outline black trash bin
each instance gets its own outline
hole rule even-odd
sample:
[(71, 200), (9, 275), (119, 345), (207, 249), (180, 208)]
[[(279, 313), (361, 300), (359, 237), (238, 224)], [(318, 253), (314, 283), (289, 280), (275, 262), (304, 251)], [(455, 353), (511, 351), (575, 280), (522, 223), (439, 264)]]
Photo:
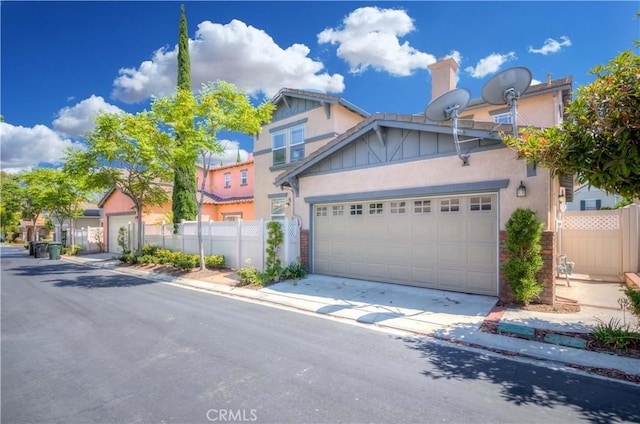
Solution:
[(34, 241), (29, 241), (29, 252), (30, 256), (34, 256), (35, 252), (34, 245)]
[(47, 258), (47, 247), (48, 243), (46, 242), (36, 242), (34, 248), (35, 254), (35, 258)]

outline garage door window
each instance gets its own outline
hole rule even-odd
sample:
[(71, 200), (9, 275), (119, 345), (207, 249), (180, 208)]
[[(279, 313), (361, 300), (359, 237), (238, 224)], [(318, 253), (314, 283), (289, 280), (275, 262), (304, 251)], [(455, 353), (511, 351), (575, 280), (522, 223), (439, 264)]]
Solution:
[(316, 216), (321, 217), (327, 216), (327, 207), (325, 206), (321, 206), (323, 207), (317, 207), (316, 212)]
[(429, 200), (418, 200), (414, 201), (414, 213), (417, 214), (426, 214), (431, 213), (431, 201)]
[(373, 203), (369, 204), (369, 214), (371, 215), (375, 215), (382, 214), (383, 212), (383, 203)]
[(492, 211), (492, 196), (480, 196), (478, 197), (470, 197), (469, 203), (470, 211), (474, 212), (483, 211)]
[(332, 207), (332, 215), (335, 216), (343, 216), (344, 214), (344, 206), (342, 205), (337, 205)]
[(363, 215), (362, 204), (352, 204), (354, 205), (350, 205), (350, 215), (354, 216), (357, 215)]
[(406, 214), (406, 203), (405, 201), (401, 201), (399, 202), (391, 202), (390, 205), (390, 213), (393, 215), (399, 215)]
[(460, 208), (460, 199), (444, 199), (440, 201), (440, 211), (444, 213), (459, 212)]

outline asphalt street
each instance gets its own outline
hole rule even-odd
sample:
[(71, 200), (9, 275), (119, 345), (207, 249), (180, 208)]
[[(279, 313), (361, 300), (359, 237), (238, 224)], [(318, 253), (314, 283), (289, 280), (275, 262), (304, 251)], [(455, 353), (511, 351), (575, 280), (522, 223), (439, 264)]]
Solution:
[(560, 369), (553, 369), (504, 357), (418, 338), (406, 338), (322, 318), (187, 289), (66, 262), (30, 257), (25, 249), (1, 247), (1, 357), (2, 423), (164, 423), (251, 422), (278, 423), (436, 423), (501, 423), (640, 422), (640, 386)]

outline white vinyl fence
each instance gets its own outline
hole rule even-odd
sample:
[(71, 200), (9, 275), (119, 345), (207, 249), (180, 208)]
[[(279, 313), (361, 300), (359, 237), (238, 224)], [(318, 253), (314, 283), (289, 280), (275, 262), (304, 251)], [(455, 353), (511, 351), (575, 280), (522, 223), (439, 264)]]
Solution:
[(560, 253), (566, 255), (568, 261), (574, 262), (573, 273), (589, 275), (612, 280), (624, 281), (624, 272), (640, 272), (640, 221), (639, 212), (640, 206), (634, 204), (623, 208), (611, 210), (577, 211), (565, 212), (562, 216), (560, 231)]
[[(252, 221), (239, 221), (211, 221), (203, 223), (202, 232), (205, 255), (223, 255), (226, 260), (226, 266), (233, 268), (241, 268), (254, 267), (260, 271), (264, 270), (268, 220)], [(173, 234), (173, 224), (161, 225), (148, 224), (144, 226), (143, 235), (143, 243), (181, 252), (197, 254), (199, 252), (197, 232), (197, 221), (180, 223), (177, 234)], [(279, 256), (284, 266), (296, 261), (300, 255), (300, 239), (298, 221), (291, 219), (280, 220), (285, 238), (279, 250)]]
[[(83, 227), (74, 229), (74, 244), (81, 247), (82, 252), (89, 253), (97, 253), (102, 251), (104, 246), (103, 227)], [(71, 246), (71, 240), (67, 235), (67, 244)], [(72, 229), (68, 229), (68, 233), (69, 235)]]

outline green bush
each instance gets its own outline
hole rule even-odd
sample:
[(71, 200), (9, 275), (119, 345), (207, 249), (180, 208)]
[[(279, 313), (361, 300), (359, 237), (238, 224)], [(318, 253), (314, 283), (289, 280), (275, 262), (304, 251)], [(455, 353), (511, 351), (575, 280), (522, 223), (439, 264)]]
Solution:
[(156, 254), (161, 248), (157, 246), (148, 244), (146, 244), (142, 246), (142, 255), (155, 256), (156, 256)]
[(627, 287), (624, 291), (631, 305), (631, 312), (640, 320), (640, 289), (629, 287)]
[(517, 208), (506, 223), (507, 237), (505, 241), (505, 247), (510, 256), (503, 263), (502, 268), (511, 290), (516, 300), (526, 305), (536, 298), (544, 287), (536, 279), (536, 273), (543, 267), (543, 261), (540, 254), (541, 250), (540, 240), (542, 235), (543, 224), (536, 219), (535, 212), (529, 209)]
[(222, 255), (213, 255), (205, 257), (205, 266), (210, 269), (215, 269), (224, 268), (226, 264), (226, 260), (224, 256)]
[(292, 279), (296, 280), (298, 279), (305, 278), (308, 273), (307, 269), (303, 266), (301, 262), (299, 261), (293, 262), (286, 267), (283, 271), (283, 279)]
[(640, 341), (640, 333), (633, 330), (630, 324), (622, 324), (618, 318), (612, 318), (608, 323), (604, 323), (602, 320), (598, 319), (598, 324), (594, 330), (591, 333), (595, 340), (603, 345), (612, 347), (618, 349), (623, 349), (630, 345)]
[(71, 246), (62, 246), (61, 249), (61, 254), (67, 255), (71, 255), (73, 256), (78, 254), (81, 250), (81, 246), (77, 245), (75, 245), (72, 250)]
[(138, 257), (138, 263), (143, 264), (155, 264), (156, 262), (156, 257), (148, 254), (142, 254), (144, 255)]
[(252, 267), (247, 268), (243, 268), (239, 269), (236, 273), (240, 278), (240, 286), (253, 285), (263, 286), (267, 284), (267, 280), (265, 274), (258, 272), (256, 268)]
[(190, 270), (194, 268), (199, 265), (199, 256), (194, 254), (179, 253), (178, 255), (174, 255), (171, 262), (174, 267), (184, 270)]

